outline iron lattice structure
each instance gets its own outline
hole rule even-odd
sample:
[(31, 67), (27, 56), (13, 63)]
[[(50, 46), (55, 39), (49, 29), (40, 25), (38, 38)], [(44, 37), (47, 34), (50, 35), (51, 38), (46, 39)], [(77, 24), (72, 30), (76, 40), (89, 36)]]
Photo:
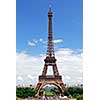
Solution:
[[(35, 90), (36, 95), (39, 95), (39, 92), (42, 87), (48, 84), (53, 84), (57, 86), (63, 93), (65, 89), (65, 86), (62, 80), (62, 76), (60, 75), (59, 74), (57, 66), (56, 61), (54, 50), (53, 36), (52, 27), (52, 15), (53, 17), (52, 13), (51, 8), (49, 8), (48, 15), (48, 44), (46, 58), (44, 60), (45, 63), (44, 66), (42, 73), (43, 74), (39, 76), (39, 82), (38, 82), (36, 87)], [(49, 66), (52, 66), (53, 71), (53, 75), (47, 75), (47, 71)]]

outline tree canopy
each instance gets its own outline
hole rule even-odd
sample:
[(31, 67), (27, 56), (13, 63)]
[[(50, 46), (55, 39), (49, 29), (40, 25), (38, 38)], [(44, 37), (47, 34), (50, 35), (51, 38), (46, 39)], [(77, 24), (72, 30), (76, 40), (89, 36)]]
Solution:
[(64, 91), (64, 95), (69, 97), (70, 96), (77, 98), (77, 100), (83, 100), (83, 88), (81, 87), (70, 87)]
[(27, 87), (17, 87), (16, 90), (16, 96), (20, 98), (26, 98), (30, 97), (35, 96), (35, 92), (33, 88)]

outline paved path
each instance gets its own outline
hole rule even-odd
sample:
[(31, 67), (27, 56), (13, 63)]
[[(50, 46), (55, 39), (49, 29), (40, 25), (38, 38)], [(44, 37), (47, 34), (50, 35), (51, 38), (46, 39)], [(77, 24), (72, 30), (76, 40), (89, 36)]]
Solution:
[(45, 99), (48, 100), (61, 100), (56, 96), (46, 96)]

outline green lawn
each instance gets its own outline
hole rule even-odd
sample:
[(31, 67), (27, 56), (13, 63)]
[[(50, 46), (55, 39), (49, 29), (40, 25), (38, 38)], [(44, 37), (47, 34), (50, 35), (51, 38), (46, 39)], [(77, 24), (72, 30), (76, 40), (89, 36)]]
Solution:
[(49, 96), (52, 96), (54, 94), (51, 92), (47, 92), (46, 90), (45, 94)]

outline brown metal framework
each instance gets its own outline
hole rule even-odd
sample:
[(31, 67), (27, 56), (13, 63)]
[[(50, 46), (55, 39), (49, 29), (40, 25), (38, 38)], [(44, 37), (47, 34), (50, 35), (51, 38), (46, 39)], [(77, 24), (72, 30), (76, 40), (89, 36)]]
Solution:
[[(56, 63), (56, 60), (54, 52), (53, 38), (52, 25), (52, 13), (51, 8), (49, 8), (48, 15), (48, 45), (46, 59), (45, 57), (44, 62), (45, 62), (43, 70), (42, 75), (39, 76), (39, 81), (35, 89), (36, 95), (39, 95), (39, 92), (42, 87), (48, 84), (53, 84), (59, 87), (62, 91), (63, 93), (65, 89), (65, 86), (63, 82), (62, 81), (62, 76), (60, 75), (59, 74)], [(49, 66), (52, 66), (53, 71), (53, 75), (47, 75), (47, 71)]]

